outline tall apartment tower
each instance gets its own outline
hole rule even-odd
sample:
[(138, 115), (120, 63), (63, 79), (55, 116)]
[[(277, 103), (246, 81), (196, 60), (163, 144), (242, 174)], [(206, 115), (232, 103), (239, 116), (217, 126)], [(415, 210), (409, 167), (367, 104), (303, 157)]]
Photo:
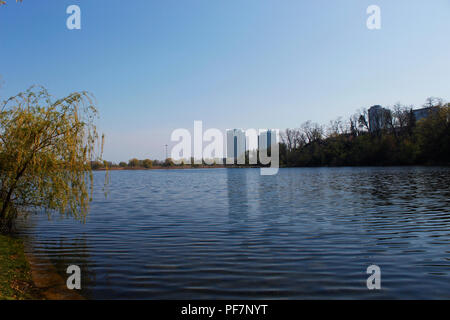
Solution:
[(375, 105), (375, 106), (370, 107), (368, 111), (369, 121), (369, 128), (370, 132), (375, 132), (386, 128), (386, 123), (387, 119), (390, 114), (390, 110), (383, 107), (379, 105)]
[(259, 134), (258, 141), (258, 148), (259, 150), (263, 150), (267, 149), (276, 143), (276, 132), (272, 130), (268, 129), (270, 130), (263, 131), (263, 132)]
[(231, 129), (227, 131), (227, 164), (245, 164), (246, 142), (246, 136), (244, 130), (240, 129)]

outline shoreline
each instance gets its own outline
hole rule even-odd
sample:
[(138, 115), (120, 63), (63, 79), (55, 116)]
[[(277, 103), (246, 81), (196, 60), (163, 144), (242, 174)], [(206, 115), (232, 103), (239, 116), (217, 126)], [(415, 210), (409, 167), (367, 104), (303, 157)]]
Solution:
[(14, 233), (9, 235), (0, 235), (0, 266), (2, 270), (0, 277), (0, 300), (86, 300), (83, 296), (77, 292), (68, 289), (64, 278), (59, 275), (55, 267), (47, 257), (37, 257), (33, 252), (33, 247), (29, 238), (23, 236), (18, 233)]
[[(270, 168), (268, 167), (253, 165), (235, 165), (231, 166), (221, 165), (210, 166), (206, 165), (199, 165), (195, 167), (193, 166), (171, 166), (169, 167), (157, 166), (149, 168), (141, 167), (118, 167), (102, 168), (92, 169), (92, 171), (136, 171), (159, 170), (178, 170), (201, 169), (236, 169), (259, 168)], [(352, 165), (338, 166), (330, 165), (326, 166), (322, 165), (314, 166), (280, 166), (279, 169), (304, 168), (369, 168), (410, 167), (450, 167), (450, 163), (435, 163), (431, 164), (397, 164), (382, 165), (384, 164), (376, 165)]]
[(194, 166), (188, 165), (181, 166), (156, 166), (148, 168), (142, 167), (116, 167), (102, 168), (92, 169), (92, 171), (122, 171), (157, 170), (178, 170), (201, 169), (218, 169), (239, 168), (262, 168), (262, 166), (253, 166), (249, 165), (245, 166), (241, 166), (235, 165), (236, 166), (216, 165), (198, 165)]
[(164, 170), (183, 169), (205, 169), (222, 168), (226, 168), (226, 166), (222, 165), (211, 166), (203, 165), (199, 165), (195, 167), (193, 166), (186, 166), (188, 165), (183, 166), (179, 165), (181, 166), (170, 166), (166, 167), (162, 166), (156, 166), (148, 168), (142, 167), (112, 167), (104, 168), (92, 169), (92, 171), (124, 171), (145, 170)]
[(21, 238), (24, 243), (24, 254), (30, 267), (31, 275), (31, 280), (36, 288), (42, 296), (41, 298), (45, 300), (86, 300), (83, 296), (75, 291), (67, 288), (65, 280), (59, 275), (55, 267), (47, 257), (37, 257), (33, 252), (32, 244), (30, 243), (30, 239)]

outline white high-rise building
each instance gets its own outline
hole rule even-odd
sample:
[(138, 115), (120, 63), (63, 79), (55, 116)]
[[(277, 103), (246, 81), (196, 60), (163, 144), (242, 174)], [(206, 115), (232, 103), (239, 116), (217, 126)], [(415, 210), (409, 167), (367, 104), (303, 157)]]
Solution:
[(231, 129), (227, 131), (227, 164), (245, 164), (246, 142), (246, 138), (245, 131), (241, 129)]
[(258, 143), (258, 148), (259, 150), (263, 150), (267, 149), (273, 145), (276, 144), (276, 132), (273, 130), (269, 130), (271, 129), (264, 131), (259, 134)]

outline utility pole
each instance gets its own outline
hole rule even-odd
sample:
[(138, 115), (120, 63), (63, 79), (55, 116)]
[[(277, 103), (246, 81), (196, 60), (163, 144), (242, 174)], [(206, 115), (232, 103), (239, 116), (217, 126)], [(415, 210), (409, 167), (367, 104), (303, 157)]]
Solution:
[(165, 144), (165, 159), (168, 159), (168, 151), (167, 150), (168, 146), (169, 145)]

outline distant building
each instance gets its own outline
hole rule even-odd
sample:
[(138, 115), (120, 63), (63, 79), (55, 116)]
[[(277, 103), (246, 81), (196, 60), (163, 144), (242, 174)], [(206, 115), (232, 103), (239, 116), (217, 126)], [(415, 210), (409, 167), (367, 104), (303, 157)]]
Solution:
[(426, 118), (434, 111), (432, 110), (436, 110), (436, 107), (427, 107), (419, 109), (413, 110), (412, 110), (415, 120), (416, 121), (418, 121)]
[[(379, 105), (376, 105), (369, 108), (368, 112), (369, 120), (369, 132), (375, 132), (386, 128), (390, 116), (392, 115), (390, 110)], [(433, 112), (438, 109), (435, 107), (426, 107), (421, 109), (411, 110), (414, 117), (415, 121), (418, 121), (426, 118)]]
[(371, 132), (375, 132), (386, 128), (388, 117), (390, 115), (391, 111), (379, 105), (375, 105), (375, 106), (370, 107), (368, 111), (369, 121), (369, 131)]
[(258, 138), (258, 149), (261, 150), (267, 149), (271, 147), (272, 145), (276, 144), (276, 132), (272, 130), (269, 130), (261, 132)]
[(245, 130), (240, 129), (232, 129), (227, 131), (227, 163), (229, 164), (236, 163), (241, 164), (245, 164), (246, 140)]

